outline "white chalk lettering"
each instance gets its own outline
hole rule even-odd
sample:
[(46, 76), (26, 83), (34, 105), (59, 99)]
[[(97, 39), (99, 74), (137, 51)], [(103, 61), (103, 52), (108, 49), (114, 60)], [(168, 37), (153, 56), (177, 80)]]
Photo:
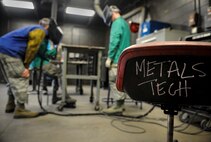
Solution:
[(192, 78), (194, 77), (194, 75), (188, 76), (184, 76), (184, 73), (186, 69), (186, 62), (185, 64), (184, 62), (182, 71), (181, 75), (181, 79)]
[(154, 80), (149, 80), (138, 84), (137, 86), (142, 86), (142, 85), (150, 83), (153, 96), (154, 94), (155, 96), (155, 93), (153, 87), (153, 81), (157, 81), (157, 79), (152, 79)]
[(160, 77), (164, 76), (163, 75), (163, 69), (164, 63), (171, 62), (170, 60), (168, 61), (166, 61), (154, 63), (154, 65), (160, 65)]
[[(155, 79), (153, 80), (151, 80), (143, 82), (138, 84), (138, 86), (142, 86), (147, 85), (149, 84), (149, 88), (150, 87), (152, 91), (152, 95), (156, 95), (160, 96), (168, 94), (171, 96), (175, 96), (176, 95), (182, 97), (180, 96), (187, 97), (188, 97), (188, 90), (191, 90), (191, 87), (188, 87), (187, 82), (187, 80), (172, 83), (171, 82), (169, 86), (166, 81), (164, 81), (160, 83), (156, 82), (159, 80)], [(182, 82), (184, 82), (184, 86), (182, 86)], [(182, 91), (183, 90), (185, 91)]]
[[(171, 62), (171, 64), (169, 70), (167, 71), (168, 73), (168, 77), (170, 77), (173, 72), (176, 72), (178, 76), (180, 76), (179, 71), (179, 69), (176, 61), (175, 61)], [(174, 67), (174, 68), (173, 69), (173, 67)]]
[(187, 81), (186, 80), (184, 81), (185, 83), (184, 87), (180, 87), (183, 85), (181, 85), (181, 81), (179, 81), (178, 89), (174, 90), (172, 94), (171, 89), (174, 84), (175, 83), (171, 83), (171, 84), (168, 90), (169, 95), (174, 96), (178, 93), (179, 93), (178, 96), (182, 96), (182, 90), (185, 90), (185, 97), (188, 97), (188, 88), (189, 90), (192, 88), (187, 86)]
[[(164, 87), (161, 88), (160, 86), (166, 83), (166, 81), (159, 83), (156, 84), (156, 88), (157, 88), (157, 95), (160, 96), (166, 94), (166, 92), (164, 91)], [(163, 90), (163, 91), (162, 90)], [(162, 91), (162, 92), (161, 92)]]
[[(191, 93), (188, 91), (192, 90), (191, 86), (188, 86), (188, 82), (191, 81), (190, 79), (198, 77), (204, 77), (207, 75), (202, 69), (202, 68), (205, 63), (201, 62), (193, 63), (194, 62), (189, 63), (185, 62), (177, 62), (176, 60), (170, 61), (172, 60), (156, 61), (149, 61), (146, 59), (144, 59), (140, 61), (136, 61), (136, 75), (142, 78), (142, 76), (144, 81), (138, 84), (137, 86), (146, 88), (150, 87), (152, 95), (162, 96), (165, 95), (184, 97), (188, 98), (188, 93)], [(174, 80), (170, 79), (175, 76), (175, 75), (179, 78)]]
[(156, 95), (155, 94), (153, 87), (153, 82), (150, 82), (152, 93), (152, 95)]
[(196, 65), (197, 66), (205, 63), (197, 63), (193, 65), (192, 68), (194, 70), (202, 74), (199, 74), (199, 77), (205, 77), (206, 75), (206, 73), (198, 69), (196, 69)]
[(154, 81), (157, 81), (157, 79), (152, 79), (154, 80), (149, 80), (138, 84), (137, 86), (140, 86)]
[(142, 60), (140, 67), (137, 61), (136, 64), (136, 75), (140, 74), (138, 73), (141, 72), (143, 71), (143, 77), (146, 77), (145, 73), (146, 75), (145, 70), (145, 60), (146, 59)]
[[(145, 75), (150, 76), (154, 74), (154, 72), (152, 72), (155, 68), (155, 66), (153, 66), (156, 61), (149, 62), (148, 60), (147, 65), (147, 74)], [(152, 66), (152, 67), (151, 68), (151, 66)], [(151, 72), (151, 73), (150, 74), (150, 72)]]

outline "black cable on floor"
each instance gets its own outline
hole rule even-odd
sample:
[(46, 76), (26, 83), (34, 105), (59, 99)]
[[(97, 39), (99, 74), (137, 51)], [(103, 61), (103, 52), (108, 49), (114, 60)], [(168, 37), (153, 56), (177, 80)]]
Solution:
[[(134, 134), (142, 134), (146, 132), (147, 131), (143, 128), (138, 126), (126, 124), (123, 122), (127, 122), (127, 120), (118, 120), (120, 119), (118, 118), (114, 119), (111, 121), (111, 126), (112, 126), (117, 129), (123, 132)], [(125, 126), (138, 129), (141, 130), (143, 131), (130, 131), (127, 129), (128, 130), (119, 127), (114, 123), (117, 122), (118, 122), (121, 121), (121, 125), (122, 123), (124, 127)]]
[[(120, 115), (106, 115), (109, 116), (114, 117), (117, 119), (113, 119), (111, 122), (111, 126), (112, 126), (117, 129), (123, 132), (134, 134), (142, 134), (146, 132), (147, 131), (143, 128), (138, 126), (127, 124), (125, 123), (128, 122), (134, 122), (134, 120), (140, 120), (140, 118), (146, 117), (148, 114), (152, 112), (153, 109), (154, 111), (155, 105), (154, 105), (148, 110), (150, 111), (148, 111), (144, 114), (137, 116)], [(121, 121), (121, 123), (124, 127), (125, 126), (138, 129), (142, 131), (132, 131), (126, 130), (117, 126), (118, 125), (114, 125), (116, 124), (114, 123), (118, 121)]]
[[(45, 115), (50, 114), (61, 116), (83, 116), (98, 115), (107, 115), (104, 113), (98, 113), (100, 112), (96, 113), (73, 113), (63, 114), (54, 112), (50, 112), (45, 109), (42, 105), (42, 102), (40, 92), (40, 83), (42, 76), (42, 70), (43, 60), (41, 61), (40, 72), (39, 77), (38, 90), (37, 92), (39, 105), (40, 107), (43, 111), (44, 112), (40, 112), (39, 115), (40, 116), (41, 116)], [(118, 116), (130, 118), (141, 118), (148, 115), (155, 107), (154, 105), (146, 114), (137, 116), (130, 116), (124, 115), (120, 114), (122, 115), (116, 114), (111, 114), (114, 116)]]

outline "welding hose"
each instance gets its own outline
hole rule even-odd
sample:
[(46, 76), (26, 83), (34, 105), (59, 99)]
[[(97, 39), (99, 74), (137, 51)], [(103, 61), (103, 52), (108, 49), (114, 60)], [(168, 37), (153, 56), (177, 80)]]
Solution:
[[(99, 113), (100, 112), (96, 113), (66, 113), (68, 114), (61, 113), (51, 112), (46, 110), (42, 105), (42, 103), (40, 91), (40, 87), (43, 69), (42, 70), (44, 60), (42, 58), (41, 60), (40, 68), (39, 79), (38, 88), (37, 93), (39, 105), (40, 107), (43, 111), (44, 112), (39, 112), (39, 116), (48, 115), (46, 114), (51, 114), (61, 116), (86, 116), (101, 115), (108, 115), (106, 114), (101, 112)], [(108, 116), (117, 116), (121, 117), (136, 118), (134, 119), (138, 118), (136, 119), (141, 118), (147, 116), (155, 107), (154, 105), (148, 112), (143, 115), (135, 116), (121, 115), (123, 114), (119, 115), (121, 114), (112, 114)]]

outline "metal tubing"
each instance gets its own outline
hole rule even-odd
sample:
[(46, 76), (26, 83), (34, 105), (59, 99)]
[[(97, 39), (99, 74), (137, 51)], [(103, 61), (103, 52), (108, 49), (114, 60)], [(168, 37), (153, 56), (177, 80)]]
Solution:
[(167, 137), (167, 142), (173, 142), (173, 136), (174, 122), (174, 115), (173, 114), (169, 114), (168, 117), (168, 124), (167, 128), (168, 126)]
[(102, 51), (99, 51), (98, 54), (98, 60), (97, 58), (98, 62), (97, 65), (98, 63), (97, 68), (97, 81), (96, 96), (96, 102), (95, 107), (98, 108), (99, 108), (100, 102), (100, 85), (101, 71), (101, 63), (102, 55)]
[(63, 48), (63, 52), (64, 54), (63, 55), (64, 61), (62, 65), (62, 100), (63, 104), (66, 100), (65, 96), (66, 98), (67, 88), (66, 90), (67, 82), (66, 78), (67, 70), (67, 60), (68, 62), (67, 53), (67, 49), (65, 48)]
[(51, 18), (55, 20), (56, 22), (57, 20), (57, 13), (58, 5), (58, 1), (56, 0), (52, 0), (51, 14)]

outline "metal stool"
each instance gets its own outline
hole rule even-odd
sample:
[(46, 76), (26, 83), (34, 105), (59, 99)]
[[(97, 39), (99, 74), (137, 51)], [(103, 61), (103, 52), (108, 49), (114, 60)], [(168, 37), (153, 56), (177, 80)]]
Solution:
[(133, 99), (139, 101), (143, 101), (155, 104), (159, 104), (164, 111), (164, 113), (168, 115), (168, 119), (167, 142), (173, 142), (174, 117), (183, 106), (198, 105), (202, 105), (211, 106), (208, 92), (210, 92), (211, 68), (211, 43), (200, 42), (174, 41), (176, 42), (155, 42), (131, 46), (124, 50), (120, 57), (118, 65), (118, 71), (116, 84), (119, 91), (125, 92)]

